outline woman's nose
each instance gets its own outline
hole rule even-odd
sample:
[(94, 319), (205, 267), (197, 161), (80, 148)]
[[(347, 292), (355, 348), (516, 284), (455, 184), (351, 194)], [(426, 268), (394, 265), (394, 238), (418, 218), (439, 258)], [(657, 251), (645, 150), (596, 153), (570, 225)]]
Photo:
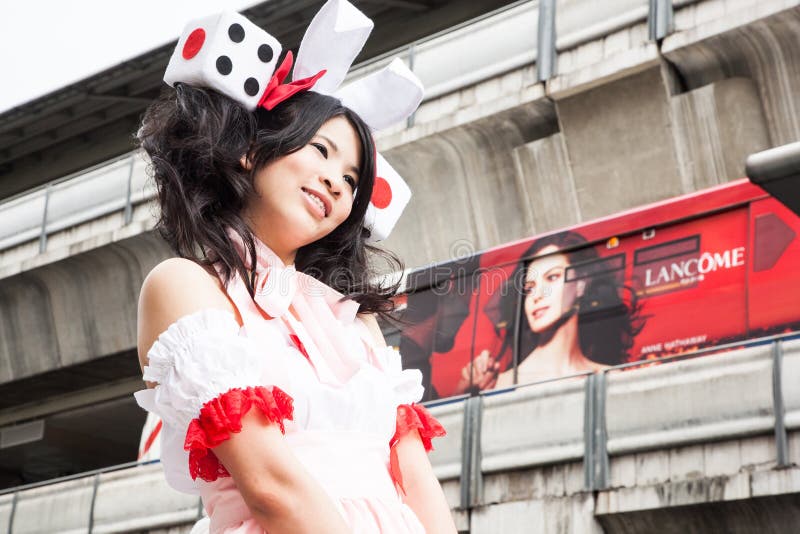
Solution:
[(334, 181), (327, 177), (322, 177), (323, 182), (330, 193), (335, 196), (339, 196), (341, 192), (339, 186), (335, 185)]

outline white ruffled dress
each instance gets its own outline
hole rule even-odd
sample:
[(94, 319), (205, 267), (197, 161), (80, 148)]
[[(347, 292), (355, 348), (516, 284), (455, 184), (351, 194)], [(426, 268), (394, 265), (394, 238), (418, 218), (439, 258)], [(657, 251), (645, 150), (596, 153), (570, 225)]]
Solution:
[(163, 418), (162, 462), (167, 482), (178, 491), (201, 495), (209, 519), (198, 524), (193, 532), (258, 534), (265, 531), (256, 523), (230, 476), (212, 451), (214, 447), (241, 429), (241, 417), (251, 409), (258, 409), (271, 421), (281, 426), (293, 453), (329, 494), (353, 533), (421, 533), (425, 531), (413, 511), (402, 502), (401, 478), (391, 459), (391, 446), (405, 433), (418, 430), (427, 450), (433, 437), (445, 434), (440, 424), (417, 403), (423, 394), (419, 370), (402, 370), (399, 352), (391, 348), (375, 348), (368, 328), (356, 315), (358, 305), (352, 301), (339, 302), (341, 295), (323, 283), (287, 267), (264, 244), (257, 241), (256, 298), (251, 298), (240, 278), (233, 278), (226, 288), (242, 319), (242, 326), (231, 312), (209, 308), (181, 318), (160, 335), (148, 354), (149, 360), (143, 379), (159, 385), (134, 394), (139, 405)]

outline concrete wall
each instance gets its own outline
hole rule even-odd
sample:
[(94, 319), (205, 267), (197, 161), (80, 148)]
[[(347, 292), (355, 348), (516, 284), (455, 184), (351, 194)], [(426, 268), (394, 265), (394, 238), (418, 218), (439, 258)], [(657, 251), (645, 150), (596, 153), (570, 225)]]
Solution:
[(131, 349), (136, 345), (136, 311), (139, 290), (146, 274), (169, 252), (165, 243), (150, 232), (108, 244), (4, 279), (0, 285), (0, 383), (12, 381)]
[[(800, 378), (800, 339), (773, 346), (765, 344), (679, 362), (633, 370), (608, 372), (602, 405), (587, 386), (587, 376), (567, 378), (430, 407), (449, 433), (436, 441), (430, 458), (460, 531), (475, 534), (518, 532), (551, 534), (584, 533), (671, 533), (744, 532), (795, 533), (800, 516), (800, 395), (795, 386)], [(180, 494), (166, 486), (159, 465), (145, 465), (18, 492), (12, 532), (49, 532), (69, 527), (79, 532), (93, 513), (95, 532), (163, 532), (165, 528), (186, 529), (198, 516), (198, 497)], [(589, 483), (586, 471), (607, 462), (608, 471), (605, 483)], [(775, 428), (776, 416), (785, 423), (786, 455), (781, 459)], [(9, 518), (14, 499), (0, 495), (0, 524)], [(607, 460), (591, 443), (597, 439), (607, 442)], [(783, 391), (773, 390), (773, 378)]]

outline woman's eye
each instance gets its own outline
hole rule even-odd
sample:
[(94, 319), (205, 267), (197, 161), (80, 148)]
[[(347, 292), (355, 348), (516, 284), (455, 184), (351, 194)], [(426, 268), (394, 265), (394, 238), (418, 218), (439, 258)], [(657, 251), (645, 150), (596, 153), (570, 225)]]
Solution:
[(529, 285), (525, 285), (523, 289), (523, 293), (526, 295), (530, 295), (534, 293), (535, 291), (535, 284), (527, 284)]
[(357, 186), (356, 180), (353, 177), (349, 175), (344, 175), (344, 179), (350, 186), (354, 192)]
[(326, 146), (320, 143), (311, 143), (323, 156), (323, 157), (327, 158), (328, 156), (328, 151)]

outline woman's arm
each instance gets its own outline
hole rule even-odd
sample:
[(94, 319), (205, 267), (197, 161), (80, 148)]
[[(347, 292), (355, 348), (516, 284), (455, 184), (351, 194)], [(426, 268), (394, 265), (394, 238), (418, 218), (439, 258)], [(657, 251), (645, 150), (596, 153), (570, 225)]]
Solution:
[(394, 446), (394, 450), (397, 456), (405, 493), (404, 501), (415, 513), (429, 533), (457, 533), (452, 515), (439, 482), (435, 475), (418, 432), (410, 432), (401, 438)]
[(215, 448), (214, 452), (236, 482), (237, 487), (259, 525), (271, 534), (296, 533), (348, 533), (349, 529), (329, 496), (291, 452), (277, 424), (269, 422), (258, 410), (251, 410), (243, 419), (242, 430)]
[[(426, 451), (418, 432), (410, 432), (399, 439), (392, 448), (392, 454), (396, 454), (405, 494), (403, 501), (415, 512), (428, 533), (456, 533), (456, 528), (451, 513), (438, 480), (435, 476)], [(365, 314), (360, 316), (374, 337), (376, 345), (380, 347), (385, 347), (386, 343), (379, 326), (374, 316), (369, 314)]]
[[(253, 516), (261, 527), (273, 534), (315, 532), (347, 533), (348, 528), (331, 499), (296, 458), (285, 441), (278, 425), (268, 420), (259, 410), (251, 409), (242, 419), (242, 429), (212, 450), (233, 478)], [(138, 324), (138, 346), (141, 366), (148, 364), (147, 354), (158, 336), (179, 318), (203, 309), (214, 308), (226, 310), (236, 315), (236, 310), (225, 294), (218, 279), (190, 260), (172, 259), (159, 264), (145, 280), (140, 294)]]

